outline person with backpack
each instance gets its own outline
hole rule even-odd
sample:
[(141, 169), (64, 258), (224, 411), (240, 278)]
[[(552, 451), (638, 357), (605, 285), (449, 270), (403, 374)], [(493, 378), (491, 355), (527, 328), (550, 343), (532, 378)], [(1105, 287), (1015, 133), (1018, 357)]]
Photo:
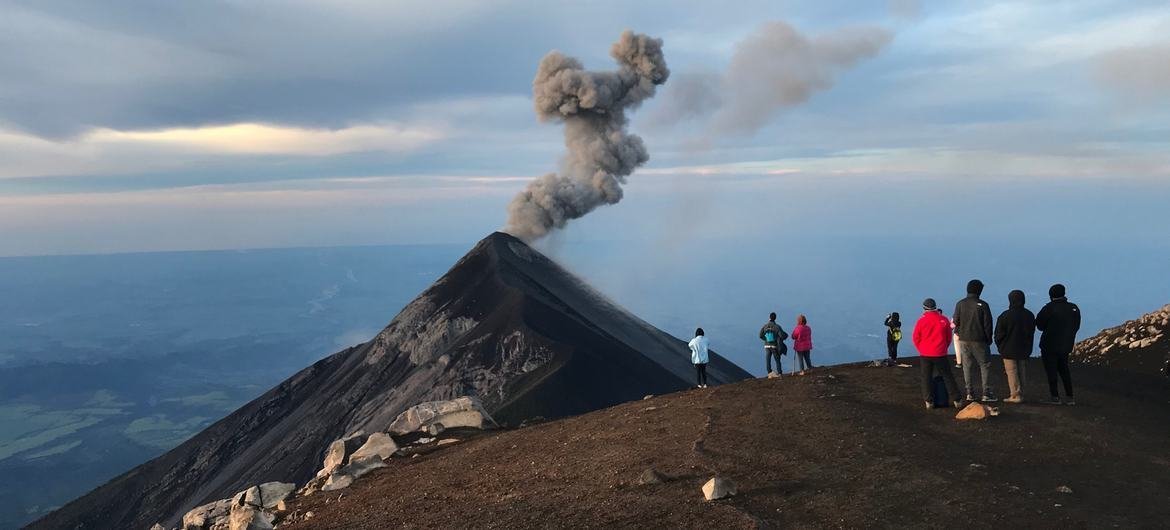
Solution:
[(709, 359), (709, 342), (704, 331), (701, 327), (696, 329), (694, 338), (688, 344), (691, 351), (691, 359), (696, 369), (698, 388), (708, 388), (707, 381), (706, 369)]
[(998, 401), (993, 394), (990, 379), (990, 345), (993, 339), (993, 318), (988, 304), (980, 298), (985, 285), (978, 279), (974, 279), (967, 283), (967, 296), (956, 304), (953, 320), (955, 327), (955, 334), (958, 338), (956, 349), (958, 354), (962, 357), (961, 361), (968, 401), (974, 401), (974, 369), (979, 368), (982, 385), (981, 401), (986, 402)]
[(807, 324), (807, 318), (802, 314), (797, 317), (797, 324), (792, 334), (793, 342), (794, 340), (793, 349), (795, 350), (800, 367), (800, 375), (804, 375), (809, 370), (813, 368), (810, 357), (812, 346), (812, 333), (811, 329)]
[(1058, 377), (1063, 380), (1067, 405), (1075, 405), (1069, 366), (1069, 357), (1075, 344), (1076, 335), (1081, 325), (1081, 315), (1077, 306), (1067, 300), (1065, 286), (1056, 283), (1049, 290), (1050, 302), (1044, 306), (1036, 317), (1035, 324), (1042, 334), (1039, 343), (1041, 355), (1047, 375), (1051, 395), (1049, 403), (1062, 404), (1058, 391), (1057, 382)]
[(1003, 361), (1010, 394), (1004, 401), (1008, 403), (1021, 403), (1023, 399), (1023, 386), (1026, 382), (1026, 363), (1033, 351), (1035, 330), (1035, 315), (1025, 307), (1026, 298), (1023, 291), (1013, 289), (1008, 296), (1010, 308), (999, 315), (994, 329), (994, 341)]
[(886, 338), (889, 363), (892, 367), (896, 363), (898, 354), (898, 346), (902, 337), (900, 316), (898, 312), (893, 312), (886, 317), (884, 325), (888, 328)]
[[(781, 365), (781, 356), (786, 354), (787, 348), (783, 341), (788, 338), (788, 334), (776, 322), (777, 315), (773, 311), (769, 316), (769, 320), (760, 330), (759, 337), (764, 343), (767, 373), (768, 377), (779, 377), (783, 371)], [(772, 359), (775, 359), (776, 367), (776, 371), (772, 371)]]
[(934, 299), (928, 298), (923, 301), (923, 314), (917, 322), (912, 333), (912, 341), (920, 355), (922, 397), (928, 410), (935, 408), (932, 384), (935, 372), (942, 377), (950, 400), (956, 408), (961, 408), (962, 403), (958, 398), (958, 386), (953, 373), (948, 352), (952, 338), (950, 321), (938, 308)]

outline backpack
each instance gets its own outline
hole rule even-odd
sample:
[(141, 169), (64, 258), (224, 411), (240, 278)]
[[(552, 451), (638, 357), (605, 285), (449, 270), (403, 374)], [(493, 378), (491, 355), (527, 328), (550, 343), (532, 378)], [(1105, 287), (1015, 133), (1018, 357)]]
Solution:
[(894, 342), (899, 342), (902, 338), (902, 332), (900, 328), (891, 328), (891, 336)]
[(765, 342), (770, 343), (777, 342), (775, 333), (771, 330), (769, 330), (765, 332)]

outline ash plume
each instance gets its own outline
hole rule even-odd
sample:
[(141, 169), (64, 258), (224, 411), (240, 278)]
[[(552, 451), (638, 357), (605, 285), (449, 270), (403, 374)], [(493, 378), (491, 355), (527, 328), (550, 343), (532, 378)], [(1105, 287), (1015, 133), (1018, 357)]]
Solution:
[(680, 79), (664, 94), (665, 100), (650, 121), (657, 126), (672, 126), (686, 120), (705, 121), (709, 135), (750, 135), (767, 125), (780, 111), (806, 102), (814, 93), (827, 90), (833, 86), (838, 75), (863, 60), (875, 55), (892, 40), (893, 34), (886, 29), (868, 26), (851, 27), (811, 36), (806, 35), (781, 20), (765, 24), (744, 40), (738, 43), (727, 69), (723, 73), (693, 74)]
[(509, 215), (505, 231), (525, 241), (533, 241), (602, 205), (618, 203), (623, 195), (622, 185), (635, 169), (650, 159), (641, 137), (628, 133), (626, 111), (633, 109), (655, 94), (656, 88), (668, 79), (670, 72), (665, 63), (661, 40), (626, 30), (609, 52), (619, 66), (618, 70), (601, 72), (586, 71), (578, 60), (556, 51), (550, 52), (541, 60), (532, 86), (536, 113), (541, 121), (563, 121), (567, 152), (559, 172), (546, 174), (531, 182), (508, 206)]

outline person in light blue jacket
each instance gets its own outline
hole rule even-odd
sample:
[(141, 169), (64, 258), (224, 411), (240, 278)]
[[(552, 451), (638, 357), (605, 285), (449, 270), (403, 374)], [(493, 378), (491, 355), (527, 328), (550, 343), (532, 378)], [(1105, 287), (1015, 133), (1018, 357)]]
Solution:
[(698, 388), (708, 388), (707, 382), (706, 367), (709, 359), (708, 354), (709, 342), (702, 328), (696, 328), (695, 336), (688, 344), (691, 351), (691, 359), (696, 368), (698, 384)]

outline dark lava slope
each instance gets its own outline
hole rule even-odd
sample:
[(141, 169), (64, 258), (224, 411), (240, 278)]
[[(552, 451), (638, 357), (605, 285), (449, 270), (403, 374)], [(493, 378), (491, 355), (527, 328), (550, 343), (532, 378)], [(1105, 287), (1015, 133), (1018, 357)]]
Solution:
[[(34, 523), (31, 528), (147, 528), (156, 522), (174, 526), (185, 511), (203, 503), (226, 497), (250, 485), (277, 480), (302, 484), (316, 472), (327, 444), (348, 432), (383, 430), (404, 409), (418, 402), (477, 394), (499, 422), (513, 424), (535, 416), (553, 418), (582, 413), (655, 394), (687, 389), (693, 373), (686, 344), (619, 308), (546, 257), (508, 234), (496, 233), (485, 238), (437, 282), (413, 301), (374, 340), (335, 354), (308, 367), (173, 450), (118, 477)], [(749, 379), (750, 374), (715, 354), (707, 371), (713, 384)]]

